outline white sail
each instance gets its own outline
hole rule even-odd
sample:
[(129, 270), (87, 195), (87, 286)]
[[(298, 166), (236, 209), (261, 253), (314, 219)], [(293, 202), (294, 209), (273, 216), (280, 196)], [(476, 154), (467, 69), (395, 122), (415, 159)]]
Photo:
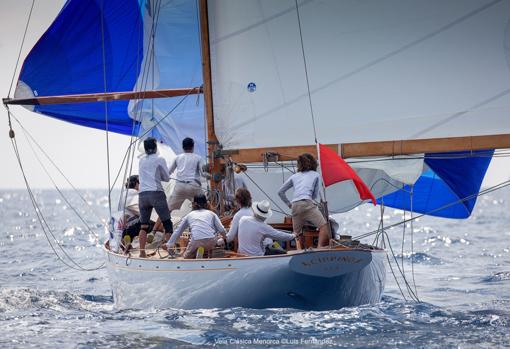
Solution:
[[(509, 34), (510, 2), (478, 0), (407, 0), (361, 1), (316, 0), (312, 1), (298, 1), (303, 43), (307, 65), (318, 140), (322, 143), (339, 143), (497, 134), (510, 133), (510, 119), (507, 115), (510, 107)], [(314, 135), (310, 111), (298, 19), (294, 0), (218, 0), (208, 2), (215, 127), (220, 141), (226, 149), (314, 144)]]
[[(357, 173), (371, 190), (375, 197), (380, 197), (398, 190), (406, 184), (413, 185), (422, 173), (424, 168), (423, 154), (407, 157), (398, 157), (389, 160), (381, 159), (372, 159), (366, 160), (350, 159), (350, 165)], [(284, 167), (278, 168), (273, 167), (263, 169), (262, 164), (256, 164), (245, 173), (245, 181), (255, 201), (264, 200), (271, 200), (274, 213), (271, 218), (271, 222), (281, 222), (284, 215), (290, 215), (290, 211), (281, 200), (277, 193), (284, 181), (290, 177), (295, 169), (292, 164), (288, 163)], [(363, 202), (352, 181), (344, 181), (332, 185), (326, 188), (326, 196), (330, 213), (337, 213), (349, 211)], [(290, 198), (292, 194), (292, 189), (286, 194)]]

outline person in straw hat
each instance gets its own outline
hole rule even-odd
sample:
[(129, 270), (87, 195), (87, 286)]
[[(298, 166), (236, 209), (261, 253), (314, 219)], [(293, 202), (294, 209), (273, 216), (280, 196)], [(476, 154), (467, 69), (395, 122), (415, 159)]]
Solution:
[(238, 237), (239, 246), (238, 253), (250, 256), (263, 256), (265, 253), (264, 239), (269, 238), (279, 241), (289, 241), (295, 239), (296, 235), (293, 233), (291, 234), (276, 230), (265, 222), (272, 214), (270, 203), (266, 200), (252, 203), (253, 216), (246, 216), (241, 218), (239, 222)]

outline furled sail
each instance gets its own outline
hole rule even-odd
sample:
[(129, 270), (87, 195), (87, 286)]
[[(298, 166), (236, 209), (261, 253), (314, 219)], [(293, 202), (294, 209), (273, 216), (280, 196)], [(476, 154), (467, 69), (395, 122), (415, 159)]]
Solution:
[[(410, 0), (372, 1), (298, 0), (302, 37), (318, 139), (323, 144), (468, 136), (509, 133), (510, 77), (508, 44), (510, 40), (510, 2), (481, 0), (433, 1)], [(226, 149), (237, 149), (314, 144), (313, 126), (310, 112), (299, 24), (294, 0), (271, 1), (218, 0), (208, 2), (215, 125), (217, 136)]]

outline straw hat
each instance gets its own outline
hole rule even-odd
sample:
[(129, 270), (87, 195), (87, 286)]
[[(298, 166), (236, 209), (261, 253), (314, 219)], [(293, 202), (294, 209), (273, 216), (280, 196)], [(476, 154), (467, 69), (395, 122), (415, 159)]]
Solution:
[(255, 215), (265, 219), (269, 218), (272, 214), (272, 210), (270, 208), (270, 204), (267, 200), (263, 200), (258, 202), (254, 202), (252, 205), (252, 209)]

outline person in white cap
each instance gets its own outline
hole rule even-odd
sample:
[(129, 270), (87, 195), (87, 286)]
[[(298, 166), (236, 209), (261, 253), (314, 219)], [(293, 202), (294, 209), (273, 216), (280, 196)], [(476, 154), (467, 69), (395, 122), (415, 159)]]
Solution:
[(291, 234), (276, 230), (265, 222), (272, 214), (270, 207), (270, 203), (266, 200), (263, 201), (252, 203), (253, 216), (246, 216), (241, 218), (239, 222), (238, 237), (239, 246), (238, 253), (250, 256), (263, 256), (265, 252), (264, 239), (269, 238), (279, 241), (289, 241), (296, 238), (296, 234), (292, 233)]

